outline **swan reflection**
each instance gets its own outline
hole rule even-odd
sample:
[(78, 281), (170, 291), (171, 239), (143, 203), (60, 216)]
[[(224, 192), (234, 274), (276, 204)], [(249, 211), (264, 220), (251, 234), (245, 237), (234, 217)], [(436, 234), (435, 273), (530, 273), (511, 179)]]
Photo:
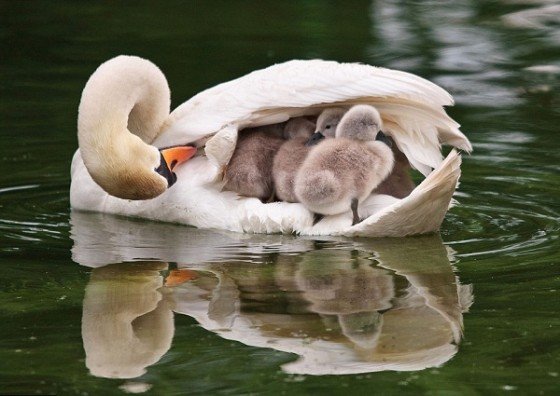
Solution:
[(94, 376), (113, 378), (134, 378), (144, 374), (145, 368), (155, 363), (170, 349), (174, 332), (172, 305), (172, 298), (162, 285), (162, 277), (159, 271), (166, 269), (167, 265), (157, 262), (146, 262), (126, 265), (118, 264), (94, 269), (85, 291), (82, 321), (82, 334), (86, 358), (86, 365)]
[[(270, 348), (299, 355), (295, 361), (281, 366), (285, 372), (312, 375), (363, 373), (387, 370), (407, 371), (439, 366), (455, 356), (462, 335), (463, 316), (472, 302), (471, 286), (460, 284), (451, 265), (451, 253), (438, 236), (392, 240), (305, 239), (281, 235), (251, 235), (209, 231), (163, 224), (146, 223), (103, 215), (72, 213), (73, 259), (79, 263), (94, 267), (85, 295), (82, 327), (87, 367), (94, 376), (131, 378), (141, 375), (148, 366), (156, 362), (170, 349), (174, 331), (173, 314), (183, 314), (192, 317), (204, 328), (224, 338), (252, 346)], [(174, 281), (164, 282), (164, 276), (170, 281), (167, 262), (176, 262), (178, 269), (171, 272)], [(102, 265), (124, 261), (129, 263)]]

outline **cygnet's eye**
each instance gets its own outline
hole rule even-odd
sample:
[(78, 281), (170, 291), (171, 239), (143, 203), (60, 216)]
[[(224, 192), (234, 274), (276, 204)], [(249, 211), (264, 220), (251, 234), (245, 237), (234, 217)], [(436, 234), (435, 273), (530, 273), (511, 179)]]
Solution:
[(328, 125), (324, 128), (326, 129), (330, 129), (331, 127), (332, 126)]

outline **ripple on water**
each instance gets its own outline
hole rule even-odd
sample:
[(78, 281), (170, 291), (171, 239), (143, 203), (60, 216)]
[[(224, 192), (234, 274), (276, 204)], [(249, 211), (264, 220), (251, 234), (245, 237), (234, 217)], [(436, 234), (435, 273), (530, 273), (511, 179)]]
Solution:
[[(457, 239), (449, 241), (449, 245), (462, 245), (458, 257), (469, 257), (495, 255), (503, 255), (516, 256), (532, 254), (536, 251), (550, 249), (552, 241), (557, 240), (560, 234), (560, 214), (549, 206), (541, 204), (537, 201), (522, 195), (487, 192), (481, 192), (476, 198), (466, 195), (459, 199), (462, 203), (448, 214), (443, 232)], [(494, 177), (493, 182), (514, 182), (508, 178)], [(516, 183), (524, 183), (519, 178)]]
[(55, 182), (41, 184), (30, 184), (18, 186), (11, 186), (0, 189), (0, 250), (12, 249), (20, 242), (30, 242), (63, 241), (67, 239), (68, 231), (68, 187), (65, 183)]

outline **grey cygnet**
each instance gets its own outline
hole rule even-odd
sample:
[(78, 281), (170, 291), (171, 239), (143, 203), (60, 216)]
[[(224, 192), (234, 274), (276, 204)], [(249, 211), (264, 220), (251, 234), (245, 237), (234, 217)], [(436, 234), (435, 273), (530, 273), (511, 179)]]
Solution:
[[(373, 106), (363, 105), (355, 105), (342, 118), (336, 130), (336, 139), (329, 139), (316, 146), (312, 149), (297, 173), (295, 180), (295, 192), (297, 199), (312, 212), (322, 215), (332, 215), (342, 213), (351, 208), (353, 215), (353, 226), (360, 221), (358, 214), (358, 204), (367, 198), (375, 187), (379, 185), (390, 173), (394, 164), (393, 152), (386, 142), (386, 138), (381, 131), (382, 121), (379, 112)], [(383, 141), (376, 140), (378, 133)]]
[(284, 135), (288, 140), (282, 144), (274, 158), (272, 172), (276, 197), (280, 200), (288, 202), (298, 202), (294, 192), (294, 181), (296, 173), (306, 157), (312, 146), (307, 144), (315, 129), (315, 124), (303, 117), (289, 119), (284, 131)]
[(270, 201), (273, 197), (274, 193), (272, 175), (272, 167), (274, 155), (280, 147), (285, 141), (282, 136), (282, 130), (276, 125), (262, 127), (250, 128), (240, 131), (235, 150), (224, 172), (224, 190), (237, 192), (240, 196), (255, 197), (264, 202)]

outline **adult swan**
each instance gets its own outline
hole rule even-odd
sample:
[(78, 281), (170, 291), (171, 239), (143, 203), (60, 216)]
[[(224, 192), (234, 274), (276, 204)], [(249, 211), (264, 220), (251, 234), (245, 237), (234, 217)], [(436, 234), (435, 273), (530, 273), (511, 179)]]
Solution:
[[(73, 157), (70, 198), (72, 209), (95, 211), (191, 225), (198, 227), (257, 233), (297, 233), (306, 235), (401, 236), (437, 231), (451, 203), (460, 173), (460, 155), (454, 150), (444, 159), (441, 153), (441, 144), (448, 144), (469, 152), (472, 148), (468, 140), (458, 129), (459, 125), (446, 114), (443, 106), (453, 105), (453, 99), (444, 89), (413, 74), (359, 64), (347, 64), (318, 60), (303, 61), (297, 60), (275, 65), (203, 91), (170, 113), (170, 92), (164, 75), (153, 63), (137, 57), (119, 56), (102, 64), (91, 76), (82, 94), (78, 119), (79, 149)], [(263, 203), (255, 198), (242, 198), (231, 192), (221, 191), (219, 176), (231, 157), (236, 144), (238, 131), (244, 128), (282, 122), (292, 117), (318, 114), (324, 107), (349, 106), (359, 103), (373, 104), (382, 116), (386, 133), (391, 136), (412, 165), (427, 177), (408, 197), (401, 199), (373, 194), (361, 205), (360, 215), (364, 220), (353, 227), (351, 213), (327, 217), (313, 226), (313, 214), (300, 204), (283, 202)], [(199, 155), (174, 168), (175, 164), (192, 156), (195, 150), (187, 144), (199, 147)], [(183, 145), (172, 153), (164, 148)]]

